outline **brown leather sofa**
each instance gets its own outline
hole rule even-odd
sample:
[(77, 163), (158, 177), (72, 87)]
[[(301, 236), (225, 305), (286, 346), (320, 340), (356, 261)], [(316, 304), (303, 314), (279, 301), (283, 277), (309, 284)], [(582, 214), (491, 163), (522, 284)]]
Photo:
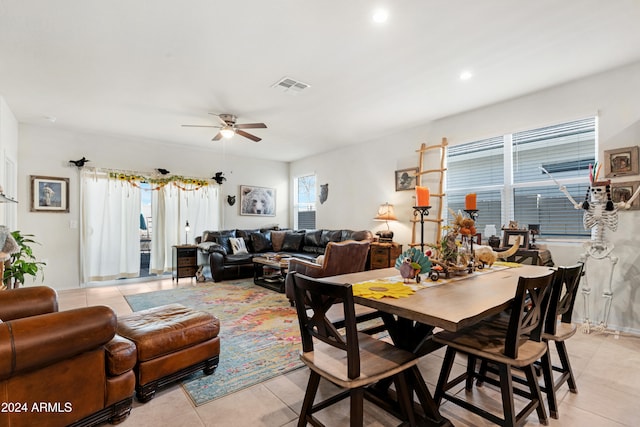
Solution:
[(0, 292), (0, 398), (0, 426), (22, 427), (45, 426), (91, 426), (108, 421), (115, 425), (124, 420), (130, 413), (135, 384), (135, 377), (132, 369), (136, 361), (136, 349), (132, 342), (116, 335), (117, 319), (112, 309), (103, 305), (59, 312), (55, 291), (47, 287), (27, 287)]
[[(312, 261), (320, 255), (324, 254), (327, 246), (331, 242), (338, 242), (350, 240), (372, 242), (373, 234), (368, 230), (355, 231), (351, 230), (301, 230), (297, 231), (287, 230), (234, 230), (210, 231), (205, 231), (202, 237), (197, 237), (196, 242), (200, 248), (198, 252), (199, 265), (209, 265), (211, 277), (215, 282), (246, 277), (251, 277), (254, 273), (253, 257), (269, 252), (275, 252)], [(241, 254), (234, 254), (229, 240), (231, 238), (243, 238), (248, 252)], [(278, 241), (276, 234), (282, 239)]]

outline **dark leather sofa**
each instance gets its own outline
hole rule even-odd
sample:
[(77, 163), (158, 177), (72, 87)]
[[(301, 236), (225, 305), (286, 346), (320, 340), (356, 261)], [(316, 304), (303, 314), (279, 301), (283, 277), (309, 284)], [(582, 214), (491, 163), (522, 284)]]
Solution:
[[(234, 230), (210, 231), (205, 231), (202, 236), (197, 238), (196, 242), (199, 246), (200, 257), (208, 258), (212, 279), (216, 282), (220, 281), (253, 276), (254, 272), (252, 258), (262, 253), (272, 252), (289, 254), (294, 257), (309, 260), (314, 260), (319, 256), (324, 254), (328, 242), (340, 242), (348, 240), (365, 241), (373, 241), (373, 234), (368, 230), (355, 231), (346, 229), (340, 230), (328, 230), (324, 229), (303, 231), (283, 230), (268, 230), (262, 229), (248, 230), (232, 229)], [(243, 238), (248, 253), (234, 254), (229, 238)]]
[(112, 309), (105, 306), (97, 306), (59, 312), (55, 290), (41, 286), (0, 291), (0, 392), (0, 401), (7, 406), (0, 413), (0, 426), (92, 426), (107, 421), (116, 424), (125, 419), (131, 411), (135, 382), (133, 368), (136, 361), (136, 347), (132, 342), (116, 335), (117, 318)]

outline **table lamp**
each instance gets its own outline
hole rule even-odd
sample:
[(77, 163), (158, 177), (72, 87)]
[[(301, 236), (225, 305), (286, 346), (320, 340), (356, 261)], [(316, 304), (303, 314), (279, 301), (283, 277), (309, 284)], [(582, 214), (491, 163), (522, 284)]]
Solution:
[(395, 216), (393, 204), (385, 203), (378, 208), (377, 216), (373, 220), (384, 221), (387, 226), (387, 230), (382, 230), (375, 233), (379, 236), (379, 241), (388, 243), (392, 242), (394, 233), (389, 229), (388, 220), (397, 220), (397, 217)]

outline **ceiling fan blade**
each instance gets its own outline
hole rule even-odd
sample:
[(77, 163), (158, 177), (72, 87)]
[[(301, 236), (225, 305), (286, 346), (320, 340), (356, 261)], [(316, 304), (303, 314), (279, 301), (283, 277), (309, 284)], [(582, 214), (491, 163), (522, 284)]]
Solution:
[(267, 128), (267, 126), (263, 123), (249, 123), (247, 124), (237, 124), (236, 123), (235, 128), (240, 129), (261, 128)]
[(214, 116), (220, 121), (223, 126), (226, 126), (227, 124), (220, 116), (219, 114), (213, 113), (207, 113)]
[(216, 128), (220, 128), (220, 126), (210, 125), (191, 125), (183, 124), (182, 127), (199, 127)]
[(236, 134), (243, 136), (254, 141), (255, 142), (257, 142), (261, 141), (261, 138), (246, 132), (239, 129), (236, 129)]
[(223, 136), (222, 133), (218, 132), (214, 137), (212, 140), (213, 141), (217, 141), (221, 139), (222, 139)]

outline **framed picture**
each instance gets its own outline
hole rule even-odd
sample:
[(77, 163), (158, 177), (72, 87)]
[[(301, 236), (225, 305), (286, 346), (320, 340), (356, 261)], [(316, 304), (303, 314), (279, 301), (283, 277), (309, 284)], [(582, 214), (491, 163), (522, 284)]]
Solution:
[(416, 177), (418, 172), (418, 168), (417, 167), (413, 168), (403, 169), (395, 171), (395, 187), (396, 191), (414, 190), (416, 186)]
[(502, 247), (510, 247), (514, 245), (516, 241), (517, 237), (520, 237), (520, 244), (519, 248), (524, 249), (529, 249), (529, 230), (509, 229), (504, 229), (504, 234)]
[[(635, 192), (638, 188), (640, 181), (633, 182), (611, 182), (611, 197), (613, 202), (627, 202)], [(640, 210), (640, 196), (631, 204), (630, 210)]]
[(63, 178), (40, 176), (35, 176), (31, 175), (31, 212), (69, 212), (69, 178)]
[(276, 206), (276, 190), (273, 188), (241, 185), (240, 190), (240, 215), (266, 216), (275, 216)]
[(629, 147), (611, 150), (605, 150), (605, 177), (609, 178), (614, 177), (628, 175), (635, 175), (639, 174), (639, 149), (637, 145), (632, 147)]

